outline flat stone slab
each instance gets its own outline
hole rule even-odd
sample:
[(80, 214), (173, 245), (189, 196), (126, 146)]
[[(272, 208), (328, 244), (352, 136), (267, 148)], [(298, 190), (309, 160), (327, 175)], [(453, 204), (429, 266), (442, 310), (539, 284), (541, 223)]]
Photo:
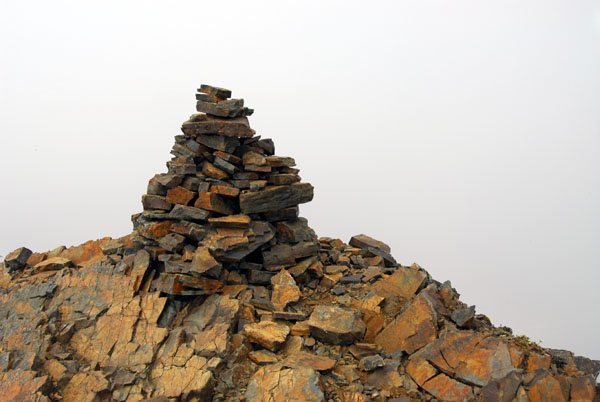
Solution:
[(308, 183), (295, 183), (290, 185), (268, 187), (261, 191), (242, 193), (240, 196), (240, 210), (245, 214), (266, 212), (269, 211), (275, 211), (294, 206), (303, 203), (309, 202), (313, 199), (314, 189), (312, 185)]
[(244, 332), (250, 341), (258, 344), (273, 352), (277, 351), (283, 345), (290, 331), (289, 326), (271, 321), (263, 321), (255, 324), (249, 324), (244, 327)]
[[(191, 137), (196, 137), (200, 135), (205, 135), (210, 134), (238, 138), (251, 138), (255, 133), (253, 129), (251, 129), (247, 118), (243, 116), (231, 118), (226, 118), (208, 115), (196, 115), (193, 121), (188, 121), (184, 122), (181, 129), (183, 133)], [(229, 151), (220, 150), (222, 151), (230, 153)]]
[(360, 248), (366, 250), (372, 254), (378, 256), (382, 257), (385, 262), (386, 266), (393, 266), (397, 265), (397, 263), (390, 253), (391, 251), (390, 247), (386, 244), (371, 237), (363, 234), (358, 235), (354, 236), (349, 240), (349, 245)]
[(305, 352), (301, 351), (297, 351), (289, 356), (283, 360), (282, 364), (287, 367), (296, 368), (310, 368), (314, 370), (320, 371), (329, 370), (334, 367), (336, 361), (332, 359), (322, 356), (320, 356)]

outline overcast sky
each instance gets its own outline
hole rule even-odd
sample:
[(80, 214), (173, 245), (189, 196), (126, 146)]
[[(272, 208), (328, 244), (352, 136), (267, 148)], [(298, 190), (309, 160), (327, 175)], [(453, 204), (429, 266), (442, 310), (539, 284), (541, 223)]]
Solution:
[(304, 180), (315, 185), (315, 199), (300, 210), (320, 236), (338, 237), (347, 242), (353, 234), (366, 233), (389, 244), (396, 259), (403, 264), (419, 263), (439, 281), (451, 280), (464, 302), (474, 305), (496, 325), (507, 325), (547, 347), (567, 349), (600, 360), (600, 291), (600, 1), (299, 1), (2, 1), (0, 7), (0, 111), (1, 255), (23, 245), (38, 252), (105, 236), (123, 236), (131, 231), (130, 215), (141, 210), (140, 198), (153, 174), (165, 171), (170, 148), (182, 122), (195, 110), (194, 92), (201, 82), (226, 87), (256, 110), (250, 121), (257, 134), (274, 139), (278, 155), (295, 157)]

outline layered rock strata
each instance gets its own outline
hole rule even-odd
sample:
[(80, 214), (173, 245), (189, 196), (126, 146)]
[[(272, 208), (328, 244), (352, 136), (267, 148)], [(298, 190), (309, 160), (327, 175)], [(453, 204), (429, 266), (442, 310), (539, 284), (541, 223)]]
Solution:
[(545, 349), (505, 327), (495, 328), (487, 317), (461, 302), (450, 282), (439, 283), (418, 265), (404, 266), (396, 262), (388, 245), (363, 234), (353, 236), (347, 244), (338, 239), (316, 237), (304, 218), (298, 218), (298, 204), (312, 200), (313, 187), (301, 181), (292, 158), (275, 156), (273, 141), (256, 136), (246, 118), (252, 114), (241, 99), (232, 99), (230, 90), (203, 85), (196, 94), (198, 112), (182, 125), (183, 135), (176, 136), (167, 172), (152, 177), (142, 201), (144, 211), (133, 216), (134, 232), (117, 240), (108, 238), (37, 254), (23, 247), (7, 255), (0, 269), (0, 401), (28, 401), (346, 401), (598, 401), (600, 393), (595, 377), (600, 369), (600, 362), (576, 356), (565, 350)]

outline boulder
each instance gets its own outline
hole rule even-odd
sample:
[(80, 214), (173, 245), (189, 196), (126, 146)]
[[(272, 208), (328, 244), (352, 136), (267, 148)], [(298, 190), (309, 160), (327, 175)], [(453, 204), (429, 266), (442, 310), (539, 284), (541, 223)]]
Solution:
[(4, 262), (7, 269), (9, 271), (20, 269), (25, 267), (29, 258), (32, 254), (32, 251), (25, 247), (21, 247), (11, 252), (5, 257)]

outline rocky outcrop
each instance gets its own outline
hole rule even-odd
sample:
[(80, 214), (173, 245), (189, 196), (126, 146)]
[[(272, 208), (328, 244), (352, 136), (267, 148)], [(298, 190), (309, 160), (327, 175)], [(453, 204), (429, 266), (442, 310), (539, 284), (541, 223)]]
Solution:
[(40, 254), (23, 247), (7, 255), (0, 268), (0, 400), (39, 401), (211, 401), (464, 401), (597, 401), (600, 394), (595, 379), (600, 363), (562, 350), (544, 349), (504, 327), (495, 328), (486, 317), (463, 303), (449, 282), (439, 283), (418, 265), (398, 265), (387, 244), (360, 233), (345, 243), (339, 239), (319, 238), (299, 214), (299, 204), (312, 200), (314, 187), (301, 181), (294, 159), (275, 155), (274, 141), (256, 136), (247, 119), (254, 112), (226, 89), (203, 85), (196, 95), (198, 113), (182, 124), (182, 135), (176, 136), (167, 172), (152, 176), (142, 200), (143, 211), (133, 216), (134, 232), (119, 239), (106, 238), (69, 248), (61, 247)]

